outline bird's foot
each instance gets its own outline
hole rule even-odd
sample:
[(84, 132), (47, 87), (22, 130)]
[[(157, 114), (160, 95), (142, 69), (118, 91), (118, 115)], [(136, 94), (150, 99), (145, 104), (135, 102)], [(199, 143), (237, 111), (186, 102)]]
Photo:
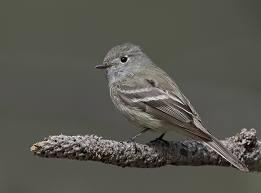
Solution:
[(168, 141), (163, 139), (163, 138), (165, 134), (164, 132), (163, 134), (158, 137), (155, 139), (149, 142), (152, 143), (157, 143), (158, 142), (166, 144), (164, 145), (169, 145), (169, 142)]
[(127, 142), (128, 143), (135, 143), (135, 137), (132, 137), (128, 139)]

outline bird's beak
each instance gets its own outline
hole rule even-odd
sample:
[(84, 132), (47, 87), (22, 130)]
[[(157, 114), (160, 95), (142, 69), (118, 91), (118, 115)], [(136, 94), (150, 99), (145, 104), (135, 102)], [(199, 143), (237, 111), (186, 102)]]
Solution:
[(107, 65), (99, 65), (95, 66), (95, 68), (100, 69), (105, 69), (112, 66), (113, 65), (109, 65), (105, 64)]

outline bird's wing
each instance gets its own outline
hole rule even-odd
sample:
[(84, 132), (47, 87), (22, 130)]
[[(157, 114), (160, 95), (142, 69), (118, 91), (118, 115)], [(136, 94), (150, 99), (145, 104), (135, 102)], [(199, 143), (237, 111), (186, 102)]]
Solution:
[[(142, 86), (142, 87), (138, 88), (130, 86), (122, 85), (117, 85), (117, 89), (118, 95), (126, 105), (136, 107), (149, 114), (153, 116), (160, 116), (160, 118), (170, 122), (181, 127), (189, 134), (196, 137), (202, 138), (206, 140), (210, 140), (211, 139), (207, 130), (202, 127), (199, 119), (196, 113), (194, 112), (195, 110), (190, 108), (190, 103), (186, 103), (187, 98), (184, 103), (184, 98), (179, 97), (173, 93), (166, 90), (161, 89), (152, 84), (146, 79)], [(145, 82), (148, 81), (148, 84)]]
[(163, 87), (156, 87), (156, 84), (149, 82), (149, 84), (139, 81), (139, 86), (137, 89), (137, 85), (133, 84), (120, 84), (113, 88), (117, 93), (118, 97), (124, 102), (126, 106), (134, 107), (151, 115), (169, 122), (175, 125), (179, 126), (183, 133), (185, 133), (191, 137), (195, 139), (200, 139), (202, 140), (224, 158), (232, 164), (239, 169), (243, 171), (248, 171), (248, 168), (242, 163), (229, 151), (213, 136), (203, 127), (201, 123), (198, 115), (195, 110), (190, 104), (187, 98), (185, 98), (179, 90), (175, 84), (173, 89), (176, 89), (176, 92), (169, 93), (169, 91), (164, 89), (160, 89)]

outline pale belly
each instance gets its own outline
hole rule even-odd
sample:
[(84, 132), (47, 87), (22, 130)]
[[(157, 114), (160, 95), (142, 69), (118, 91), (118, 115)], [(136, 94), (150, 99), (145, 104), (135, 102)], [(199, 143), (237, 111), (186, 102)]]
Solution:
[(129, 104), (124, 105), (124, 103), (120, 98), (116, 97), (118, 95), (116, 94), (112, 97), (114, 89), (110, 89), (111, 93), (112, 100), (115, 106), (128, 120), (134, 124), (139, 128), (148, 128), (154, 131), (162, 133), (165, 133), (169, 131), (174, 131), (177, 126), (176, 126), (172, 123), (158, 116), (149, 114), (150, 113), (145, 112), (141, 109), (140, 108), (128, 105)]
[(143, 128), (148, 128), (154, 131), (162, 133), (165, 133), (169, 131), (173, 130), (174, 125), (162, 119), (157, 118), (136, 108), (129, 108), (121, 107), (120, 109), (124, 115), (127, 119), (138, 127)]

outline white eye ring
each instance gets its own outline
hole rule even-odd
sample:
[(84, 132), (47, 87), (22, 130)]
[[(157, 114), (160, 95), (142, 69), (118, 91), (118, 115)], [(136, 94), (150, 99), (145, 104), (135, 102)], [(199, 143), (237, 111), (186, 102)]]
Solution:
[(128, 61), (128, 57), (127, 56), (124, 56), (120, 57), (121, 64), (122, 63), (126, 63)]

